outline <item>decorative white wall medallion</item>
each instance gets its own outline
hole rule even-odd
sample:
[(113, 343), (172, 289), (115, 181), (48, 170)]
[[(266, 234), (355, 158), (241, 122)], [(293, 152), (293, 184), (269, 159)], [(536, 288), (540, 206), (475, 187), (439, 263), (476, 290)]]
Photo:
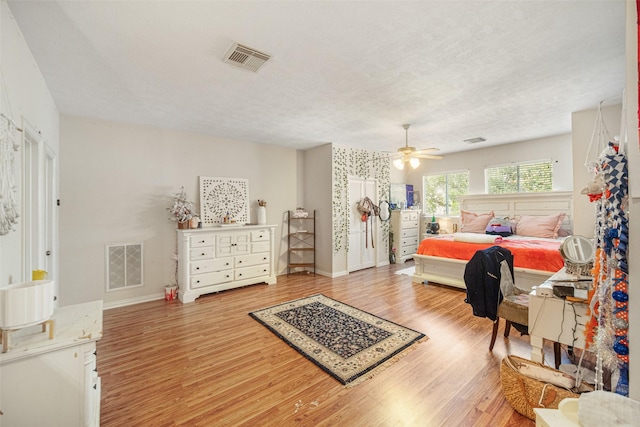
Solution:
[(221, 224), (224, 217), (228, 214), (230, 218), (240, 224), (250, 223), (249, 210), (249, 185), (247, 179), (228, 178), (206, 177), (199, 177), (200, 189), (200, 208), (201, 212), (200, 217), (204, 226)]

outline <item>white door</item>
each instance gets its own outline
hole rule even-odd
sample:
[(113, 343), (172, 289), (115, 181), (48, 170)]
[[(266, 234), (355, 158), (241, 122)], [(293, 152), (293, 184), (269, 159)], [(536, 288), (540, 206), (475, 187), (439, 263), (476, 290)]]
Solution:
[(23, 199), (23, 225), (24, 257), (23, 272), (25, 281), (31, 280), (33, 270), (46, 270), (49, 278), (55, 281), (54, 295), (59, 296), (59, 285), (56, 278), (57, 219), (56, 215), (57, 195), (57, 169), (56, 154), (41, 138), (38, 132), (29, 124), (25, 121), (24, 132), (24, 142), (22, 187)]
[(22, 219), (23, 223), (24, 259), (23, 269), (25, 281), (31, 280), (33, 269), (44, 269), (44, 261), (42, 233), (44, 229), (41, 222), (43, 205), (40, 195), (42, 184), (42, 171), (40, 157), (42, 144), (37, 133), (29, 126), (25, 126), (24, 131), (23, 173), (22, 182), (23, 206)]
[(43, 188), (45, 193), (43, 198), (44, 206), (44, 253), (44, 268), (48, 273), (48, 278), (55, 281), (55, 296), (59, 295), (58, 289), (59, 285), (57, 278), (57, 273), (55, 268), (57, 256), (56, 250), (57, 246), (56, 230), (57, 219), (56, 212), (57, 200), (56, 179), (57, 173), (55, 152), (47, 145), (46, 148), (44, 167), (44, 183)]
[(347, 259), (348, 269), (349, 272), (371, 267), (376, 266), (376, 254), (375, 245), (377, 245), (378, 227), (378, 218), (373, 215), (369, 217), (367, 221), (362, 221), (362, 215), (358, 212), (357, 203), (365, 197), (367, 197), (377, 204), (377, 185), (375, 180), (368, 180), (360, 178), (349, 178), (348, 189), (349, 193), (348, 197), (349, 209), (350, 213), (349, 220), (349, 233)]

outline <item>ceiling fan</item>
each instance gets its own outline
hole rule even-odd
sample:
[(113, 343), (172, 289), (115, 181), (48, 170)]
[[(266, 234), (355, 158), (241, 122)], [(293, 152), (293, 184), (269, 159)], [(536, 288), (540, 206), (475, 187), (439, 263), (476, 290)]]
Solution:
[(418, 150), (414, 147), (408, 146), (408, 130), (411, 124), (402, 125), (405, 130), (406, 135), (405, 146), (400, 148), (391, 157), (397, 158), (393, 161), (393, 165), (398, 169), (402, 170), (407, 163), (414, 169), (420, 165), (420, 159), (443, 159), (442, 155), (427, 154), (435, 151), (439, 151), (438, 148), (430, 148)]

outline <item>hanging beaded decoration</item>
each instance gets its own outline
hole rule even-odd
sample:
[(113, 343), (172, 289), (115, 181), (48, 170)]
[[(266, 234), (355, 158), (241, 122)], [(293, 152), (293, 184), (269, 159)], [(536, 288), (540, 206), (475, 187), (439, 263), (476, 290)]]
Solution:
[(619, 371), (618, 383), (612, 386), (618, 394), (628, 396), (628, 370), (629, 360), (628, 333), (628, 267), (627, 263), (628, 223), (627, 207), (628, 201), (628, 176), (626, 155), (618, 150), (618, 146), (610, 143), (608, 147), (602, 152), (599, 158), (596, 172), (604, 174), (605, 188), (600, 198), (591, 196), (591, 201), (595, 203), (596, 211), (596, 225), (595, 229), (596, 251), (593, 273), (594, 285), (589, 295), (589, 305), (591, 317), (586, 327), (586, 339), (588, 347), (595, 350), (597, 356), (596, 367), (596, 388), (603, 390), (603, 368)]

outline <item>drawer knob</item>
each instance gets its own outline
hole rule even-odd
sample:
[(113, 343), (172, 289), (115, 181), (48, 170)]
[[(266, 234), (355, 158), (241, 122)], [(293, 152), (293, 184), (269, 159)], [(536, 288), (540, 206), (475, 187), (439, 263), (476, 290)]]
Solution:
[(241, 261), (240, 259), (238, 262), (239, 264), (243, 262)]
[(238, 277), (242, 276), (241, 272), (238, 276), (240, 276)]
[(205, 253), (200, 254), (203, 256), (205, 256)]
[(199, 270), (200, 268), (201, 267), (196, 267), (196, 270)]

